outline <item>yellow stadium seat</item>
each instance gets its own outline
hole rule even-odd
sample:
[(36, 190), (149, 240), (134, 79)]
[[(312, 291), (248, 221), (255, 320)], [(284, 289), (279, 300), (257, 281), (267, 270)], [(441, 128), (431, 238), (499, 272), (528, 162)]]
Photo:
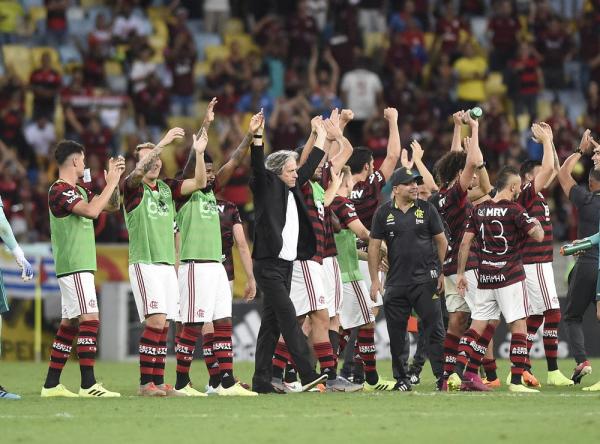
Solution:
[(225, 27), (224, 33), (226, 34), (230, 33), (235, 34), (239, 34), (244, 32), (244, 27), (243, 22), (239, 19), (235, 18), (231, 18), (227, 20)]
[(170, 128), (177, 127), (184, 128), (188, 128), (194, 130), (198, 128), (201, 122), (199, 117), (187, 116), (172, 116), (167, 119), (169, 129)]
[(485, 87), (487, 95), (493, 95), (504, 96), (507, 89), (503, 82), (502, 78), (502, 74), (498, 72), (490, 72), (487, 79), (485, 83)]
[(163, 7), (157, 6), (159, 7), (153, 6), (146, 9), (146, 12), (149, 18), (152, 22), (155, 20), (159, 20), (163, 22), (170, 16), (169, 9), (169, 8), (163, 6)]
[(541, 122), (542, 121), (546, 119), (552, 115), (551, 104), (551, 102), (547, 100), (541, 99), (539, 99), (537, 105), (538, 118)]
[(519, 114), (517, 117), (517, 128), (519, 132), (522, 132), (528, 129), (530, 124), (530, 119), (531, 121), (530, 115), (527, 113), (522, 113), (524, 114)]
[(32, 65), (32, 69), (38, 69), (41, 65), (41, 59), (43, 54), (47, 52), (50, 53), (52, 68), (62, 73), (62, 65), (60, 61), (60, 56), (58, 52), (55, 48), (51, 47), (32, 47), (31, 50)]
[(31, 60), (31, 53), (28, 47), (20, 45), (2, 45), (2, 51), (4, 64), (7, 68), (11, 67), (19, 78), (24, 82), (28, 83), (32, 67)]
[(154, 52), (152, 59), (152, 61), (159, 64), (164, 62), (164, 50), (168, 43), (160, 36), (154, 35), (149, 37), (149, 45), (153, 48)]
[(224, 45), (211, 45), (204, 48), (206, 60), (211, 65), (214, 60), (227, 58), (229, 55), (229, 48)]
[(168, 28), (165, 22), (162, 18), (155, 18), (157, 19), (152, 19), (150, 20), (153, 27), (154, 32), (154, 36), (160, 36), (166, 42), (168, 39), (169, 31), (168, 33)]
[(225, 46), (230, 47), (233, 42), (237, 42), (243, 55), (245, 55), (252, 50), (257, 50), (259, 49), (254, 43), (250, 35), (246, 34), (225, 34), (224, 38), (224, 42)]
[(25, 96), (25, 118), (30, 120), (33, 114), (33, 99), (34, 101), (33, 92), (31, 91), (26, 91)]
[(375, 51), (379, 49), (387, 47), (387, 34), (380, 32), (367, 32), (364, 34), (365, 50), (365, 55), (372, 56)]
[(82, 8), (87, 9), (94, 6), (103, 6), (104, 2), (103, 0), (80, 0), (80, 4)]
[(210, 71), (210, 64), (206, 62), (196, 62), (194, 68), (194, 76), (197, 77), (205, 77)]
[(104, 66), (106, 74), (106, 75), (111, 76), (119, 76), (123, 75), (122, 65), (118, 62), (110, 60), (109, 60), (105, 62)]
[(60, 140), (64, 137), (65, 125), (65, 121), (64, 112), (61, 104), (57, 103), (55, 110), (54, 121), (56, 137), (56, 140)]
[(431, 32), (425, 32), (424, 35), (425, 49), (429, 52), (432, 50), (435, 39), (435, 34)]
[(34, 28), (39, 20), (41, 20), (46, 19), (47, 11), (46, 13), (46, 8), (43, 6), (31, 6), (28, 10), (29, 21), (31, 26)]

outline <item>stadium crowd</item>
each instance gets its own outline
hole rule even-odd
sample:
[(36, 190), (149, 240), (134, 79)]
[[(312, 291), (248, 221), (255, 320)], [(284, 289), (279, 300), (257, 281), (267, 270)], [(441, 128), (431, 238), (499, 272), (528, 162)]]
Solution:
[[(211, 131), (208, 151), (218, 161), (229, 156), (240, 142), (251, 113), (263, 107), (267, 120), (268, 150), (292, 149), (303, 142), (312, 117), (339, 106), (352, 109), (356, 115), (346, 132), (354, 146), (365, 145), (373, 151), (376, 167), (384, 160), (387, 142), (386, 123), (379, 110), (386, 106), (398, 108), (402, 146), (417, 138), (425, 150), (424, 163), (431, 168), (450, 142), (453, 122), (448, 118), (455, 110), (481, 106), (486, 114), (480, 129), (481, 145), (493, 175), (499, 165), (518, 165), (526, 158), (541, 160), (542, 146), (531, 141), (529, 126), (534, 118), (550, 123), (561, 162), (585, 128), (600, 128), (600, 65), (598, 29), (600, 18), (599, 1), (370, 0), (250, 1), (70, 0), (1, 0), (0, 38), (3, 45), (0, 84), (0, 188), (7, 216), (20, 241), (45, 241), (49, 239), (46, 193), (56, 173), (47, 159), (55, 141), (66, 137), (85, 144), (96, 192), (104, 185), (101, 160), (108, 154), (123, 154), (130, 172), (133, 167), (133, 148), (143, 140), (157, 141), (170, 126), (196, 127), (208, 100), (218, 96), (217, 124)], [(221, 196), (237, 205), (245, 223), (253, 223), (252, 198), (247, 185), (250, 168), (248, 163), (238, 168)], [(556, 186), (548, 189), (556, 240), (575, 237), (571, 206)], [(102, 215), (95, 227), (99, 242), (127, 242), (123, 214)], [(190, 138), (163, 159), (166, 174), (172, 174), (183, 167)]]

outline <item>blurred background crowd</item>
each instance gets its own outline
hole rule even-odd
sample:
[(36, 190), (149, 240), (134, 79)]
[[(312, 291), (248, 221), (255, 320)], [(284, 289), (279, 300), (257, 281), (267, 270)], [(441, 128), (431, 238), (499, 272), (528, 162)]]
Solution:
[[(143, 140), (156, 142), (167, 128), (181, 125), (190, 134), (200, 126), (208, 100), (217, 96), (216, 120), (210, 132), (209, 150), (216, 162), (228, 157), (243, 138), (250, 115), (263, 108), (268, 119), (266, 132), (270, 149), (292, 149), (303, 143), (310, 131), (310, 118), (336, 107), (352, 108), (355, 118), (345, 131), (353, 144), (371, 147), (377, 165), (384, 159), (388, 136), (382, 108), (390, 106), (398, 108), (401, 138), (404, 148), (415, 138), (423, 145), (429, 168), (451, 145), (453, 111), (479, 106), (485, 111), (479, 130), (482, 148), (491, 173), (503, 164), (519, 165), (526, 158), (541, 159), (542, 147), (531, 140), (530, 122), (544, 119), (554, 130), (554, 140), (561, 162), (575, 148), (584, 129), (600, 130), (600, 0), (34, 0), (0, 0), (0, 192), (6, 213), (20, 242), (49, 240), (47, 191), (57, 172), (51, 160), (53, 143), (65, 137), (85, 144), (94, 190), (104, 186), (103, 169), (107, 156), (121, 154), (127, 157), (129, 171), (133, 168), (132, 149)], [(572, 209), (558, 186), (548, 189), (556, 239), (574, 238)], [(237, 204), (246, 223), (252, 222), (252, 197), (247, 187), (249, 165), (238, 168), (222, 197)], [(122, 214), (103, 215), (95, 224), (99, 242), (127, 242)], [(186, 162), (189, 141), (164, 152), (164, 174), (172, 177)], [(589, 163), (578, 166), (579, 181), (585, 181)]]

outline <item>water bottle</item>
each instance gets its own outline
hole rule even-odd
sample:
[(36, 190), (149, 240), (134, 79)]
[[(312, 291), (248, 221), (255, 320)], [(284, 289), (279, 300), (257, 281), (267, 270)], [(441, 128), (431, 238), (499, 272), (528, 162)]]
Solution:
[(581, 251), (585, 251), (589, 249), (593, 246), (590, 240), (587, 239), (580, 242), (567, 244), (561, 247), (560, 252), (561, 256), (569, 256)]
[[(479, 107), (475, 107), (471, 109), (466, 111), (471, 117), (472, 119), (476, 120), (483, 116), (483, 110)], [(463, 118), (463, 123), (466, 124), (467, 122), (465, 118)]]

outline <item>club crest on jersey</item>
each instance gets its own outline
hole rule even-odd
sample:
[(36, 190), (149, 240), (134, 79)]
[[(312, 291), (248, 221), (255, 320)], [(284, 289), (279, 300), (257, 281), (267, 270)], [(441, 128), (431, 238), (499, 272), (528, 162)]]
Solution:
[(421, 208), (417, 208), (415, 211), (415, 218), (416, 216), (415, 223), (418, 224), (423, 224), (424, 222), (424, 212)]

